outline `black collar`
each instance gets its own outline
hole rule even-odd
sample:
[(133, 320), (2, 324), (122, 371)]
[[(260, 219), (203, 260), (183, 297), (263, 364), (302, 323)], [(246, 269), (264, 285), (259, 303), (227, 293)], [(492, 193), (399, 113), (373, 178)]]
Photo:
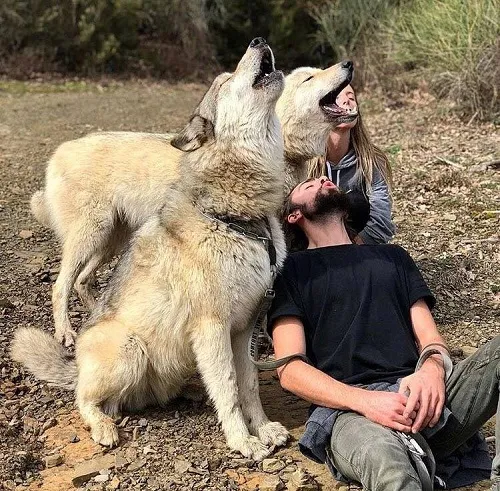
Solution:
[(263, 242), (267, 249), (270, 261), (271, 270), (274, 271), (277, 261), (276, 249), (273, 243), (271, 228), (268, 218), (252, 219), (248, 220), (226, 215), (217, 215), (204, 211), (199, 208), (195, 205), (201, 214), (210, 220), (217, 223), (221, 223), (234, 232), (238, 234), (254, 240)]

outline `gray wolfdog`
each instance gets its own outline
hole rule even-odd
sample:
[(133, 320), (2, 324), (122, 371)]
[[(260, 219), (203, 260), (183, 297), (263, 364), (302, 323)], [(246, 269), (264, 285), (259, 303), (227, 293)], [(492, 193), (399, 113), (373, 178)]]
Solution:
[[(168, 185), (179, 177), (179, 159), (183, 152), (170, 145), (168, 135), (125, 132), (92, 134), (80, 139), (64, 143), (56, 150), (47, 167), (45, 189), (34, 193), (31, 202), (32, 211), (37, 219), (54, 230), (63, 244), (61, 268), (52, 295), (56, 339), (70, 346), (74, 341), (75, 333), (71, 328), (68, 312), (68, 302), (73, 285), (86, 306), (92, 311), (95, 300), (91, 287), (96, 269), (121, 251), (132, 233), (158, 212), (168, 199)], [(335, 103), (336, 95), (351, 81), (353, 69), (351, 62), (343, 62), (324, 70), (313, 68), (298, 68), (286, 78), (285, 89), (278, 102), (277, 112), (281, 122), (285, 147), (286, 189), (288, 190), (305, 177), (307, 160), (324, 153), (328, 132), (338, 124), (356, 116), (342, 111)], [(227, 104), (237, 108), (244, 99), (228, 94)], [(247, 132), (245, 139), (251, 140), (254, 136)], [(234, 138), (230, 134), (220, 136), (226, 139)]]
[[(136, 232), (127, 251), (119, 261), (113, 278), (87, 329), (76, 339), (76, 355), (73, 361), (53, 337), (39, 329), (21, 328), (16, 331), (12, 345), (12, 357), (22, 363), (40, 379), (75, 390), (78, 408), (95, 441), (108, 447), (118, 443), (118, 432), (114, 421), (122, 410), (137, 410), (152, 404), (163, 405), (179, 394), (188, 377), (198, 369), (214, 405), (229, 447), (257, 461), (269, 454), (272, 446), (284, 444), (289, 434), (280, 423), (269, 421), (264, 413), (259, 396), (257, 372), (247, 355), (247, 345), (251, 330), (250, 325), (264, 292), (272, 282), (271, 257), (265, 240), (257, 240), (253, 235), (271, 238), (276, 249), (278, 267), (285, 258), (284, 237), (276, 216), (283, 200), (284, 178), (283, 145), (275, 104), (284, 87), (283, 73), (275, 70), (272, 50), (258, 37), (250, 45), (233, 74), (226, 73), (217, 77), (185, 127), (172, 143), (183, 152), (178, 171), (179, 179), (168, 191), (164, 206)], [(158, 149), (155, 136), (143, 136), (143, 144), (152, 145), (151, 153)], [(241, 233), (230, 226), (236, 223), (247, 233)]]

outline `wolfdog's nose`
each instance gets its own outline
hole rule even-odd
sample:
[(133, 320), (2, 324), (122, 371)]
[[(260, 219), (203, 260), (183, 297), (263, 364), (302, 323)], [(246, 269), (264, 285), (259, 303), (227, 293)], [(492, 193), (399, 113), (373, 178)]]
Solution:
[(267, 45), (267, 43), (265, 39), (261, 37), (256, 37), (258, 38), (254, 38), (250, 43), (249, 47), (253, 48), (257, 47), (261, 45)]
[(342, 68), (352, 70), (353, 68), (353, 62), (349, 60), (345, 61), (343, 61), (341, 65)]

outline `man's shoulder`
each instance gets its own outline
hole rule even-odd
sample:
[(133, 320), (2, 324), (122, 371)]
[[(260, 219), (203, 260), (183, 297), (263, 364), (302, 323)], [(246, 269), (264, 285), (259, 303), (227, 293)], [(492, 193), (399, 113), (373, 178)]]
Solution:
[(342, 260), (342, 262), (356, 261), (364, 259), (380, 257), (391, 258), (395, 260), (400, 260), (404, 257), (409, 255), (407, 251), (402, 246), (395, 244), (359, 245), (353, 244), (351, 245), (332, 246), (293, 252), (288, 255), (284, 264), (284, 269), (291, 270), (295, 270), (314, 263), (320, 258), (337, 258)]

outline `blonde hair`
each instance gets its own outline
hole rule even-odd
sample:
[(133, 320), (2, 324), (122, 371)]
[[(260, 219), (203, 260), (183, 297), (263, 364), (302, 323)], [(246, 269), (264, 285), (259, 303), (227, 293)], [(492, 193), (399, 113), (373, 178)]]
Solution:
[[(380, 148), (373, 144), (365, 127), (360, 112), (356, 124), (351, 130), (350, 137), (352, 146), (357, 158), (357, 165), (356, 176), (359, 182), (365, 181), (364, 191), (369, 195), (372, 187), (374, 168), (378, 170), (386, 182), (390, 192), (392, 184), (392, 173), (389, 161), (386, 155)], [(326, 148), (323, 156), (311, 159), (308, 163), (308, 178), (316, 178), (325, 175), (326, 159)]]

